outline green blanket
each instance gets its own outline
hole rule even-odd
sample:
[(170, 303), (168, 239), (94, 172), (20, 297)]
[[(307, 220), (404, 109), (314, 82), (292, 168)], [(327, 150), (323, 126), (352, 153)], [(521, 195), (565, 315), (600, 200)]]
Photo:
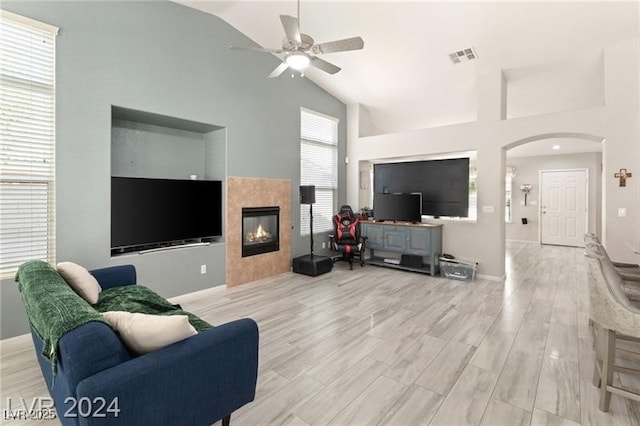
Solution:
[(94, 307), (98, 312), (117, 311), (121, 311), (157, 315), (187, 315), (191, 324), (199, 332), (211, 327), (212, 326), (195, 315), (181, 309), (180, 305), (173, 305), (163, 298), (148, 288), (140, 285), (131, 285), (127, 286), (114, 287), (100, 292), (98, 303)]
[(51, 363), (54, 376), (57, 369), (57, 358), (58, 342), (63, 335), (81, 325), (94, 321), (107, 323), (99, 313), (83, 299), (76, 294), (73, 290), (52, 266), (42, 261), (29, 261), (19, 267), (16, 277), (30, 324), (38, 335), (44, 342), (42, 354)]
[(94, 321), (108, 323), (99, 312), (124, 311), (158, 315), (187, 315), (191, 324), (200, 332), (212, 326), (198, 317), (182, 309), (177, 305), (173, 305), (160, 296), (144, 286), (134, 285), (115, 287), (101, 292), (97, 304), (92, 306), (79, 296), (73, 290), (52, 266), (42, 261), (27, 261), (19, 267), (16, 277), (30, 324), (44, 344), (42, 354), (51, 364), (54, 377), (57, 371), (58, 342), (64, 334), (84, 324)]

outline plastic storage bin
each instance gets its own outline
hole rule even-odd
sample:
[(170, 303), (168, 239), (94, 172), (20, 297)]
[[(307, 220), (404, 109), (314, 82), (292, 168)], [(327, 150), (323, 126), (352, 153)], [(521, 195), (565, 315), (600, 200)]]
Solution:
[(478, 262), (473, 262), (461, 260), (444, 258), (440, 257), (439, 262), (441, 276), (452, 279), (467, 281), (474, 281), (478, 266)]

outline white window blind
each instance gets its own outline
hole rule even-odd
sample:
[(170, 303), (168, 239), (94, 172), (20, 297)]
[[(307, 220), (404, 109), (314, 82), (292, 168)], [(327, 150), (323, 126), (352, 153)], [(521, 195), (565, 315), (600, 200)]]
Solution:
[(55, 263), (55, 209), (54, 190), (55, 128), (55, 39), (58, 29), (46, 24), (0, 10), (0, 268), (0, 275), (5, 278), (12, 275), (22, 262), (32, 259), (40, 259), (51, 263)]
[[(315, 185), (315, 201), (313, 205), (313, 226), (314, 232), (324, 232), (333, 230), (332, 218), (337, 212), (336, 200), (337, 182), (337, 155), (338, 133), (338, 119), (302, 109), (301, 114), (301, 185)], [(310, 231), (309, 222), (309, 205), (300, 205), (301, 235), (309, 235)]]

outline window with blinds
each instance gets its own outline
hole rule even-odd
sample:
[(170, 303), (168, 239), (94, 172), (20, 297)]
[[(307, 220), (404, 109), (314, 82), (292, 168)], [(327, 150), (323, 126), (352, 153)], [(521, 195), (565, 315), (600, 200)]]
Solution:
[(508, 166), (506, 167), (505, 186), (505, 219), (506, 223), (512, 223), (512, 192), (513, 180), (516, 175), (516, 171), (515, 167)]
[(59, 29), (0, 9), (0, 237), (0, 275), (4, 278), (12, 276), (22, 262), (32, 259), (40, 259), (51, 263), (55, 263), (55, 211), (54, 188), (55, 120), (55, 37)]
[[(301, 109), (301, 168), (300, 185), (315, 185), (315, 201), (313, 205), (313, 224), (314, 232), (324, 232), (333, 230), (332, 218), (336, 214), (337, 168), (338, 119), (320, 114), (306, 109)], [(309, 205), (300, 205), (301, 235), (310, 235)]]

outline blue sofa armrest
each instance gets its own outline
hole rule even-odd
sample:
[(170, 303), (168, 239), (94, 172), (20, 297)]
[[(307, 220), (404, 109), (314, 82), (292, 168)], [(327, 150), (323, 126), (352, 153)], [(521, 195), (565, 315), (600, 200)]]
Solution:
[(130, 359), (130, 354), (115, 333), (108, 325), (100, 322), (91, 322), (76, 328), (67, 333), (60, 339), (59, 344), (57, 373), (54, 378), (52, 364), (42, 356), (43, 342), (32, 329), (32, 336), (37, 356), (40, 367), (51, 395), (54, 399), (58, 417), (64, 424), (78, 424), (71, 419), (65, 419), (63, 416), (66, 409), (63, 409), (66, 398), (75, 394), (78, 383), (98, 372), (112, 367)]
[(136, 284), (137, 278), (135, 266), (131, 265), (122, 265), (120, 266), (116, 266), (93, 270), (89, 272), (96, 278), (103, 290), (118, 286), (131, 285)]
[[(140, 356), (91, 376), (79, 383), (76, 394), (78, 400), (106, 402), (102, 411), (78, 418), (79, 424), (93, 425), (98, 424), (209, 425), (221, 419), (254, 399), (258, 367), (258, 326), (252, 319), (244, 318), (205, 331), (185, 340), (156, 351)], [(95, 415), (103, 414), (107, 417), (99, 417)], [(114, 413), (117, 406), (118, 418)], [(91, 408), (99, 408), (97, 404)]]
[(118, 336), (107, 324), (99, 322), (91, 322), (68, 332), (59, 341), (59, 370), (58, 374), (66, 376), (75, 386), (82, 380), (96, 373), (126, 361), (132, 357)]

